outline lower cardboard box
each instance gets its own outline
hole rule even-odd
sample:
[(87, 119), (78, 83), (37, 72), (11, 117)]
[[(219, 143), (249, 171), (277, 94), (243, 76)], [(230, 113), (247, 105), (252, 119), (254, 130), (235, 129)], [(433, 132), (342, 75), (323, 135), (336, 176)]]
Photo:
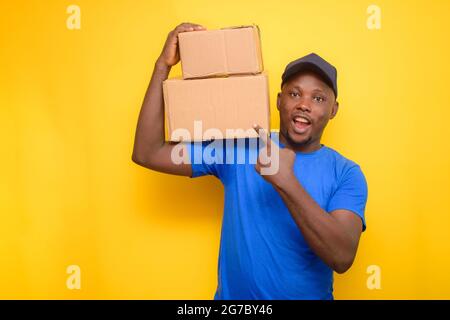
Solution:
[(258, 137), (253, 128), (253, 124), (258, 124), (263, 128), (268, 131), (270, 127), (270, 107), (268, 81), (266, 73), (255, 75), (232, 76), (221, 78), (212, 78), (185, 80), (179, 79), (171, 79), (164, 81), (163, 86), (164, 99), (168, 128), (168, 141), (203, 141), (215, 139), (231, 139), (235, 138)]

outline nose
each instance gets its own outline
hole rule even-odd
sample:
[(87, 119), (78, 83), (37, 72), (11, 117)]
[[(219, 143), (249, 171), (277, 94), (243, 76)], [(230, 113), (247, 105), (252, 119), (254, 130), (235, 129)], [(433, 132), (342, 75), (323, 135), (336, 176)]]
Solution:
[(303, 99), (302, 98), (296, 106), (296, 109), (303, 110), (301, 111), (307, 112), (311, 111), (311, 108), (308, 102), (307, 102)]

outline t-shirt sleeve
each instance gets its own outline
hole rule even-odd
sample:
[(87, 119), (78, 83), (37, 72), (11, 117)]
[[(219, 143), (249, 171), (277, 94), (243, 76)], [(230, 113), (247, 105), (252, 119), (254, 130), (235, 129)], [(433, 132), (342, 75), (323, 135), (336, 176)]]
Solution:
[(187, 149), (189, 154), (189, 158), (191, 165), (192, 170), (192, 174), (191, 178), (199, 177), (206, 175), (211, 175), (215, 176), (220, 179), (223, 177), (224, 172), (224, 165), (225, 149), (223, 146), (223, 141), (219, 140), (212, 140), (214, 141), (195, 142), (187, 143)]
[(343, 209), (351, 211), (358, 215), (362, 220), (364, 232), (366, 228), (365, 215), (365, 210), (368, 194), (368, 188), (366, 179), (359, 165), (354, 165), (345, 172), (335, 192), (331, 198), (328, 207), (328, 213), (339, 209)]

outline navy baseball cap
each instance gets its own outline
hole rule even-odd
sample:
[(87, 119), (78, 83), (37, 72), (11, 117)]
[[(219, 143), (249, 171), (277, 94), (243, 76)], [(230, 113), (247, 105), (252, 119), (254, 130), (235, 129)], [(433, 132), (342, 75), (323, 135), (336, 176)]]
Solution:
[(314, 53), (312, 53), (303, 57), (291, 62), (287, 65), (283, 74), (282, 75), (282, 81), (281, 86), (292, 76), (302, 71), (310, 71), (316, 73), (334, 92), (336, 98), (337, 96), (337, 72), (336, 68), (318, 55)]

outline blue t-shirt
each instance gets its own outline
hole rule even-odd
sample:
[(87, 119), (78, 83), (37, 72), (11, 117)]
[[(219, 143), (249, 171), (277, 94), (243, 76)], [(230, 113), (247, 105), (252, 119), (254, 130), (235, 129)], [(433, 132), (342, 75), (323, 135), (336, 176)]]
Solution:
[[(218, 267), (218, 285), (213, 299), (333, 299), (333, 270), (324, 263), (309, 247), (278, 192), (255, 171), (254, 165), (258, 154), (257, 139), (240, 139), (236, 140), (218, 140), (211, 142), (193, 142), (188, 149), (192, 166), (192, 177), (207, 175), (213, 175), (220, 179), (224, 187), (225, 196)], [(364, 231), (366, 227), (364, 216), (368, 190), (366, 180), (359, 166), (354, 162), (347, 159), (334, 150), (322, 144), (317, 151), (306, 153), (297, 152), (294, 167), (295, 175), (309, 195), (327, 212), (339, 209), (347, 209), (361, 217)], [(277, 140), (279, 147), (285, 146)]]

